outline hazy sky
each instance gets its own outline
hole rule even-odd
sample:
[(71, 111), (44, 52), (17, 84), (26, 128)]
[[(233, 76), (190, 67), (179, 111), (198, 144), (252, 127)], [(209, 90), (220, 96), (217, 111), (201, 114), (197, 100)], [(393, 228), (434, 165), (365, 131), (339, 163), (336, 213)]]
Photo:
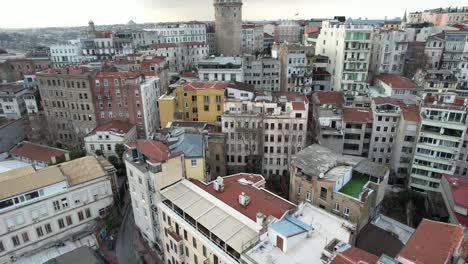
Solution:
[[(85, 26), (90, 19), (94, 20), (95, 24), (121, 24), (133, 19), (138, 23), (151, 22), (198, 20), (214, 20), (212, 0), (80, 0), (76, 1), (58, 0), (1, 0), (0, 8), (0, 28), (40, 27), (61, 26)], [(410, 11), (417, 11), (431, 8), (468, 5), (468, 0), (243, 0), (243, 19), (248, 20), (277, 19), (292, 19), (296, 13), (300, 14), (295, 18), (332, 17), (339, 14), (355, 18), (359, 17), (368, 18), (401, 17), (406, 9)]]

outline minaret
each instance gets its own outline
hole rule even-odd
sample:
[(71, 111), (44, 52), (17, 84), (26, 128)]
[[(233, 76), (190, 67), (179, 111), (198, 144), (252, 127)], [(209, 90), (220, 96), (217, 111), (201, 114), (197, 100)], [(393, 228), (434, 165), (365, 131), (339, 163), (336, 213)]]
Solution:
[(242, 0), (214, 0), (215, 18), (215, 35), (216, 53), (226, 56), (241, 56), (241, 41), (242, 19)]
[(95, 38), (96, 36), (96, 32), (94, 23), (91, 19), (88, 24), (87, 34), (88, 38)]
[(406, 28), (407, 18), (407, 10), (405, 9), (404, 15), (401, 22), (401, 28), (404, 29)]

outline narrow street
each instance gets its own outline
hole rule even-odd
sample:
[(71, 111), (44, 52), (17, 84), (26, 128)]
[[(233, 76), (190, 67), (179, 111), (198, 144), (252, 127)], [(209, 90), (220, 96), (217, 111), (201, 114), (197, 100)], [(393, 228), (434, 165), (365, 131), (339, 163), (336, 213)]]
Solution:
[(120, 229), (118, 235), (116, 245), (116, 253), (119, 264), (135, 263), (140, 264), (141, 262), (140, 258), (136, 254), (133, 241), (134, 238), (135, 226), (132, 207), (129, 206), (126, 212)]

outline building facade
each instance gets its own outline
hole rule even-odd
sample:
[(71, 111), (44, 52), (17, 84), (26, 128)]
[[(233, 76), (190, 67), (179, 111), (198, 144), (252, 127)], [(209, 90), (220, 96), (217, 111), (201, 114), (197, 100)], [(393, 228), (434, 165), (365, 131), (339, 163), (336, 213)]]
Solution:
[(113, 156), (118, 157), (118, 154), (116, 152), (116, 145), (119, 144), (123, 145), (127, 142), (137, 140), (137, 134), (135, 125), (118, 120), (113, 120), (108, 123), (98, 126), (85, 137), (84, 136), (85, 151), (90, 155), (94, 155), (99, 149), (105, 157)]
[(221, 81), (240, 82), (244, 82), (243, 62), (241, 57), (216, 57), (212, 56), (199, 61), (198, 66), (198, 75), (200, 80), (207, 81)]
[[(31, 252), (47, 249), (52, 244), (61, 242), (68, 239), (73, 239), (74, 235), (86, 233), (92, 234), (99, 218), (104, 217), (113, 205), (112, 179), (116, 175), (109, 175), (96, 158), (92, 157), (86, 157), (63, 163), (59, 166), (52, 166), (35, 171), (31, 166), (7, 172), (2, 179), (2, 190), (0, 215), (2, 219), (0, 229), (1, 249), (0, 258), (2, 262), (19, 259)], [(86, 173), (78, 168), (86, 167)], [(15, 173), (16, 177), (8, 176)]]
[(243, 65), (244, 82), (255, 86), (255, 90), (261, 91), (276, 92), (280, 92), (280, 83), (281, 73), (280, 60), (268, 57), (257, 57), (254, 55), (244, 55), (243, 60)]

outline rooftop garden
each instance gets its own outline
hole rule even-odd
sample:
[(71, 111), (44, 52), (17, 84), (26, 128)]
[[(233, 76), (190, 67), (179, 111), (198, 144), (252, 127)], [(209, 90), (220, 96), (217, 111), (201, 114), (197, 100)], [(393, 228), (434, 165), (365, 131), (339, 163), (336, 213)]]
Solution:
[(369, 177), (364, 175), (356, 174), (355, 174), (349, 182), (338, 191), (340, 192), (353, 197), (359, 200), (359, 196), (365, 184), (369, 181)]

